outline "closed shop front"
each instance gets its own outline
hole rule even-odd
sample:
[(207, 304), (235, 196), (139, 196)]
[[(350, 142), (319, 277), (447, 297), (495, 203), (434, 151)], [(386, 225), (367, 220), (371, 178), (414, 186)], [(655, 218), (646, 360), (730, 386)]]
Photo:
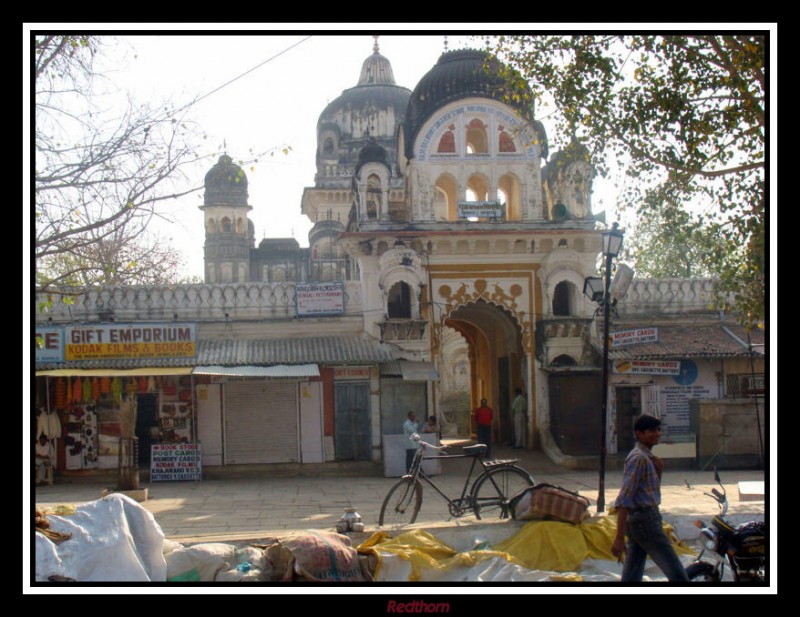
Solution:
[(298, 462), (298, 432), (297, 428), (298, 406), (298, 381), (270, 381), (261, 379), (224, 383), (223, 396), (225, 439), (225, 464), (250, 464)]

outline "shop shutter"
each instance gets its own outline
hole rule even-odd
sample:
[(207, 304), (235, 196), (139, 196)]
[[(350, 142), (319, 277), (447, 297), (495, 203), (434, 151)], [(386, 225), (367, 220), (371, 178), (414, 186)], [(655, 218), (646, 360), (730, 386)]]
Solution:
[(298, 462), (297, 403), (297, 382), (273, 382), (261, 380), (228, 383), (224, 384), (225, 445), (225, 464), (253, 464), (291, 462)]

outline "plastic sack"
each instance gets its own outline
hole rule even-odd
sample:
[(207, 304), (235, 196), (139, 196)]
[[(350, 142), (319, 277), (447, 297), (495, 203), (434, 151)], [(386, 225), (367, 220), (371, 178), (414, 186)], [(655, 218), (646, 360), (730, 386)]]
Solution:
[(164, 534), (151, 513), (134, 500), (122, 494), (114, 493), (100, 499), (76, 506), (74, 514), (69, 516), (48, 516), (49, 529), (71, 537), (67, 540), (56, 544), (37, 531), (35, 541), (35, 581), (44, 581), (61, 579), (82, 582), (145, 582), (166, 580), (166, 564), (163, 553)]

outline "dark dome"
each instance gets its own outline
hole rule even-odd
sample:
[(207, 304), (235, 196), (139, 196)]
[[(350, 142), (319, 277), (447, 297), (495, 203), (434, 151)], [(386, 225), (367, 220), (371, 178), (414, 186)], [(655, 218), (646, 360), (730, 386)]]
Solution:
[(487, 52), (476, 50), (465, 49), (443, 53), (434, 67), (421, 79), (412, 93), (409, 102), (404, 123), (405, 133), (406, 154), (410, 159), (413, 155), (413, 147), (417, 132), (436, 110), (452, 102), (474, 96), (488, 98), (513, 106), (526, 120), (533, 120), (533, 95), (526, 84), (526, 95), (519, 101), (508, 100), (509, 89), (506, 78), (502, 76), (501, 70), (509, 70), (493, 56)]
[(204, 182), (205, 188), (204, 205), (247, 205), (248, 195), (248, 182), (245, 174), (241, 167), (233, 163), (231, 157), (225, 154), (219, 157), (218, 162), (207, 172)]

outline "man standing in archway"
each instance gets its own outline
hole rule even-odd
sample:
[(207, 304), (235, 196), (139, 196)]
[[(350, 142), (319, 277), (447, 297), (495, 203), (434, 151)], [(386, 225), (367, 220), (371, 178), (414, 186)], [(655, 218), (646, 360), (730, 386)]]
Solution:
[(489, 407), (486, 399), (481, 399), (480, 403), (480, 407), (475, 410), (475, 417), (477, 429), (477, 441), (486, 445), (487, 447), (485, 454), (486, 459), (491, 458), (491, 434), (493, 411), (491, 407)]
[(516, 394), (511, 406), (513, 414), (514, 432), (514, 448), (524, 448), (525, 440), (525, 432), (527, 424), (527, 401), (521, 388), (516, 388), (515, 394)]

